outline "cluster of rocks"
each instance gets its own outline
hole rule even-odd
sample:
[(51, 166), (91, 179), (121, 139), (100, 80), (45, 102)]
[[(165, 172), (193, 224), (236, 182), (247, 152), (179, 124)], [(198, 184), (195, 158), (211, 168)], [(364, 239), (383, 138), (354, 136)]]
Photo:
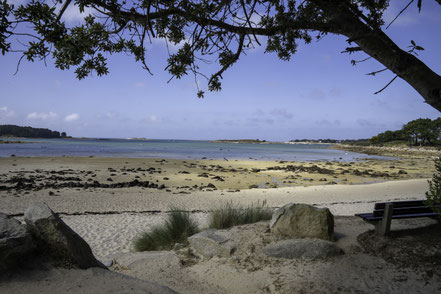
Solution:
[(94, 267), (107, 268), (95, 258), (89, 245), (76, 233), (61, 220), (46, 204), (37, 202), (31, 205), (26, 211), (24, 215), (25, 225), (3, 213), (0, 214), (0, 271), (13, 269), (33, 259), (40, 258), (46, 259), (53, 264), (70, 268), (74, 267), (84, 269)]
[(285, 166), (280, 166), (268, 167), (267, 170), (283, 170), (291, 172), (302, 172), (313, 173), (326, 174), (330, 175), (334, 174), (334, 171), (329, 169), (323, 168), (316, 165), (309, 166), (297, 165), (299, 166), (293, 165), (287, 165)]
[[(291, 203), (284, 206), (275, 211), (270, 222), (270, 229), (272, 234), (281, 237), (282, 240), (265, 246), (262, 250), (266, 255), (279, 258), (286, 258), (290, 259), (294, 258), (315, 260), (327, 258), (338, 255), (343, 254), (343, 251), (333, 242), (334, 222), (333, 214), (326, 208), (318, 208), (304, 204), (295, 204)], [(196, 254), (207, 258), (216, 257), (229, 257), (233, 255), (237, 248), (235, 241), (230, 239), (226, 231), (210, 229), (201, 232), (188, 238), (190, 246)]]
[(85, 182), (80, 182), (80, 178), (59, 178), (51, 182), (41, 183), (36, 183), (34, 179), (30, 178), (25, 178), (13, 177), (6, 182), (13, 184), (11, 185), (0, 185), (0, 191), (7, 191), (14, 190), (18, 191), (23, 190), (30, 190), (37, 191), (43, 189), (51, 189), (74, 188), (81, 188), (85, 189), (92, 188), (120, 188), (139, 187), (159, 189), (164, 189), (167, 187), (163, 184), (158, 184), (153, 182), (136, 180), (114, 183), (106, 184), (108, 183), (101, 183), (97, 181)]
[(178, 186), (175, 188), (180, 189), (187, 189), (191, 191), (194, 190), (201, 190), (210, 191), (217, 190), (217, 188), (214, 184), (210, 183), (209, 182), (206, 186), (202, 185), (198, 186), (200, 185), (195, 184), (192, 186), (191, 187), (187, 185), (183, 186)]

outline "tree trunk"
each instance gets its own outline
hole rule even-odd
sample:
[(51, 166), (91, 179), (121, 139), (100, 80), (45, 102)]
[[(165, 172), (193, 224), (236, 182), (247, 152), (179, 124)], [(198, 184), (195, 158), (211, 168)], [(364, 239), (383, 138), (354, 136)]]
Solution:
[(337, 27), (336, 33), (344, 35), (354, 42), (366, 53), (378, 61), (409, 84), (423, 97), (426, 102), (437, 110), (441, 111), (441, 77), (433, 71), (421, 61), (412, 54), (402, 50), (380, 29), (373, 29), (355, 16), (353, 12), (346, 8), (338, 5), (326, 5), (323, 9), (330, 10), (332, 17), (332, 25)]

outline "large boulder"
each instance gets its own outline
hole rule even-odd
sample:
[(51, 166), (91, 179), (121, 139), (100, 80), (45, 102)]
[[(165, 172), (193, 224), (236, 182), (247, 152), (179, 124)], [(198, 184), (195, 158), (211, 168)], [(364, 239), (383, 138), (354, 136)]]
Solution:
[(78, 267), (82, 269), (86, 269), (92, 267), (100, 267), (104, 268), (106, 267), (95, 258), (89, 245), (75, 232), (68, 226), (44, 203), (38, 202), (32, 204), (26, 211), (24, 215), (25, 221), (33, 235), (40, 241), (39, 248), (49, 255), (60, 265), (71, 267)]
[(343, 254), (342, 249), (338, 247), (335, 243), (319, 239), (292, 239), (280, 241), (276, 243), (268, 245), (263, 248), (263, 252), (268, 255), (274, 257), (291, 259), (295, 258), (302, 259), (308, 259), (312, 260), (323, 259)]
[(274, 212), (270, 224), (271, 232), (277, 235), (290, 238), (315, 238), (327, 240), (332, 240), (332, 236), (334, 231), (334, 219), (332, 213), (326, 208), (317, 208), (313, 206), (304, 204), (297, 204), (291, 203), (280, 208)]
[(235, 243), (230, 239), (222, 235), (222, 233), (213, 229), (208, 229), (192, 236), (188, 238), (189, 243), (191, 248), (193, 248), (196, 253), (208, 258), (215, 257), (213, 256), (222, 257), (229, 257), (235, 251), (236, 247)]
[(0, 271), (13, 267), (23, 260), (35, 247), (31, 234), (27, 230), (25, 226), (21, 224), (18, 220), (11, 218), (7, 214), (0, 213)]

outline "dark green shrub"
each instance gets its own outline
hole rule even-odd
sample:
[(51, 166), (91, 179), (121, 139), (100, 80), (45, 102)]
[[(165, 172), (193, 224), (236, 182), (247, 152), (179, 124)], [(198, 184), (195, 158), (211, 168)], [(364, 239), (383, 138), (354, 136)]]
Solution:
[(229, 228), (233, 226), (258, 222), (262, 220), (267, 220), (271, 219), (272, 215), (272, 210), (267, 206), (265, 200), (262, 204), (258, 203), (256, 205), (252, 204), (248, 207), (244, 207), (240, 205), (233, 205), (232, 201), (230, 201), (213, 210), (210, 211), (209, 216), (209, 227), (217, 229), (224, 229)]
[(428, 180), (429, 186), (429, 191), (425, 193), (427, 199), (426, 202), (428, 206), (432, 208), (432, 210), (438, 213), (441, 218), (441, 157), (438, 158), (434, 160), (435, 164), (436, 171), (433, 175), (432, 179)]
[(174, 247), (175, 243), (187, 243), (187, 238), (192, 235), (198, 232), (197, 223), (191, 219), (189, 211), (187, 212), (173, 208), (168, 215), (164, 224), (153, 228), (152, 231), (143, 233), (141, 236), (134, 241), (134, 246), (136, 251), (170, 250)]

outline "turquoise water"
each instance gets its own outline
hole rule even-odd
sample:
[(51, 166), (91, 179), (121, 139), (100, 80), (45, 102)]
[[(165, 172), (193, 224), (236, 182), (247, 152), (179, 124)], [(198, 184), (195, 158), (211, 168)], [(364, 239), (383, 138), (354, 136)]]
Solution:
[(37, 157), (46, 156), (79, 156), (149, 158), (188, 159), (244, 159), (267, 160), (302, 161), (325, 160), (352, 161), (365, 158), (385, 158), (381, 157), (330, 149), (331, 145), (317, 144), (251, 144), (217, 143), (206, 141), (174, 140), (136, 140), (114, 139), (19, 139), (31, 144), (0, 144), (0, 157), (8, 157), (12, 155)]

